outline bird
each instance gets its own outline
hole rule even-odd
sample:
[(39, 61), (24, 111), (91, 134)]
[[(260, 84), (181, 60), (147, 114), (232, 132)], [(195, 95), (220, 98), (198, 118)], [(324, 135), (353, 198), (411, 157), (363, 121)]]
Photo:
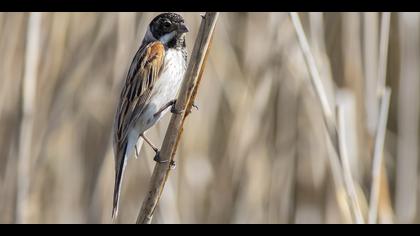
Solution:
[(145, 132), (155, 125), (169, 110), (173, 113), (179, 114), (183, 112), (175, 110), (176, 96), (179, 91), (180, 86), (187, 67), (187, 58), (186, 35), (189, 31), (183, 18), (180, 14), (168, 12), (170, 13), (162, 13), (154, 17), (149, 24), (141, 44), (133, 59), (128, 71), (126, 79), (121, 92), (114, 119), (113, 136), (113, 142), (115, 165), (115, 181), (113, 199), (112, 219), (115, 220), (118, 214), (119, 201), (121, 190), (121, 186), (127, 161), (130, 156), (134, 155), (134, 150), (137, 158), (137, 142), (142, 143), (143, 140), (156, 152), (155, 161), (162, 162), (159, 157), (159, 150), (150, 141), (145, 135)]

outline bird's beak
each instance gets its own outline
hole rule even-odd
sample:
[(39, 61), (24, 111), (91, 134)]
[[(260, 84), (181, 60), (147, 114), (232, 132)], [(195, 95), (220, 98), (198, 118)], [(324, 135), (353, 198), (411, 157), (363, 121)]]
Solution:
[(189, 32), (189, 30), (184, 24), (180, 24), (178, 28), (178, 32), (181, 33), (185, 33)]

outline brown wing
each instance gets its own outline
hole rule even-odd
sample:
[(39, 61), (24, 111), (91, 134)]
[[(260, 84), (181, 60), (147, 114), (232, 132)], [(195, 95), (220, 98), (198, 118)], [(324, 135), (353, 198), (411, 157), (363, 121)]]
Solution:
[(162, 67), (165, 52), (164, 47), (160, 42), (153, 42), (140, 48), (132, 62), (129, 71), (125, 85), (122, 91), (115, 120), (115, 132), (114, 137), (116, 142), (122, 141), (126, 138), (128, 130), (135, 120), (138, 114), (143, 108), (150, 95), (150, 93)]
[(141, 46), (136, 54), (130, 67), (126, 81), (120, 98), (114, 123), (114, 141), (115, 163), (115, 180), (114, 195), (112, 217), (116, 217), (118, 210), (121, 183), (123, 176), (126, 163), (126, 152), (131, 150), (127, 150), (128, 133), (144, 107), (146, 102), (149, 98), (154, 85), (162, 68), (165, 54), (164, 46), (159, 42), (153, 42), (148, 44)]

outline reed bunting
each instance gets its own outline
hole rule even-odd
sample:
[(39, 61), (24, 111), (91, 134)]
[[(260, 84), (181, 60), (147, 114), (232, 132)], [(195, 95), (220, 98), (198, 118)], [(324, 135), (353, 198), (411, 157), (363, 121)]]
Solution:
[(185, 36), (188, 30), (185, 25), (183, 17), (175, 13), (164, 13), (155, 17), (150, 23), (141, 45), (134, 57), (128, 72), (124, 87), (123, 87), (115, 116), (113, 141), (115, 160), (115, 182), (112, 217), (114, 220), (118, 213), (119, 200), (121, 189), (120, 189), (127, 160), (134, 152), (142, 142), (142, 139), (151, 146), (156, 153), (155, 160), (159, 162), (159, 150), (145, 137), (145, 132), (157, 123), (168, 110), (170, 106), (173, 113), (180, 113), (174, 109), (175, 99), (185, 72), (187, 64), (187, 54)]

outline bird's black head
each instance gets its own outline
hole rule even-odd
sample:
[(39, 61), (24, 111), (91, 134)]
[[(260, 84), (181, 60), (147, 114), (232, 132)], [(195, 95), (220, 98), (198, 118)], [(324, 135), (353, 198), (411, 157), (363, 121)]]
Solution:
[(161, 41), (165, 45), (170, 48), (174, 48), (185, 47), (185, 35), (188, 31), (188, 29), (185, 25), (183, 17), (181, 15), (174, 13), (164, 13), (155, 17), (151, 22), (149, 26), (150, 32), (154, 38)]

